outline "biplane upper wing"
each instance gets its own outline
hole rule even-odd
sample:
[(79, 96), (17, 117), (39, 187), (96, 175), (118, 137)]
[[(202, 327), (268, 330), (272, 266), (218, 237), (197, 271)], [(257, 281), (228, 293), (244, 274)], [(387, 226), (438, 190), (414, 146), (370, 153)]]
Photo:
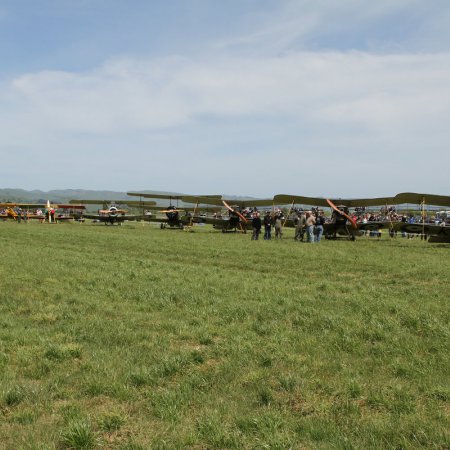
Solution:
[(112, 200), (107, 200), (89, 199), (73, 199), (69, 201), (69, 204), (74, 205), (74, 204), (93, 205), (101, 205), (106, 203), (113, 202)]
[(115, 203), (127, 205), (133, 207), (140, 207), (149, 208), (154, 207), (158, 204), (154, 201), (142, 201), (124, 200), (119, 200), (121, 201), (116, 201)]
[(47, 205), (44, 203), (22, 203), (10, 202), (6, 202), (4, 203), (0, 203), (0, 208), (4, 208), (8, 207), (15, 208), (13, 207), (27, 208), (34, 209), (41, 208), (45, 208)]
[(193, 204), (197, 205), (209, 205), (214, 206), (225, 207), (224, 206), (221, 199), (221, 195), (210, 195), (212, 196), (204, 195), (197, 196), (191, 195), (185, 195), (181, 197), (181, 200), (185, 203)]
[(122, 205), (126, 205), (136, 207), (151, 207), (156, 205), (156, 201), (143, 201), (123, 199), (114, 200), (110, 200), (90, 199), (82, 200), (77, 199), (75, 200), (69, 200), (70, 206), (79, 204), (82, 205), (94, 205), (113, 204), (111, 203)]
[[(316, 197), (310, 197), (293, 195), (283, 194), (278, 194), (274, 196), (274, 203), (279, 205), (298, 204), (314, 206), (326, 207), (330, 206), (326, 198)], [(349, 207), (356, 207), (379, 206), (394, 203), (394, 197), (380, 197), (378, 198), (368, 198), (350, 199), (332, 198), (330, 199), (332, 203)]]
[(272, 206), (273, 204), (273, 198), (269, 198), (271, 199), (247, 199), (243, 200), (237, 199), (223, 199), (227, 204), (235, 206), (239, 206), (241, 208), (253, 207), (264, 206)]
[[(188, 195), (183, 195), (173, 194), (175, 195), (167, 194), (152, 194), (142, 193), (130, 192), (126, 195), (134, 196), (138, 196), (144, 198), (165, 199), (170, 201), (170, 204), (174, 200), (180, 200), (184, 203), (198, 204), (197, 199), (201, 198), (202, 199), (212, 199), (210, 198), (220, 199), (221, 195), (202, 195), (198, 196)], [(217, 206), (217, 203), (206, 203), (207, 204), (213, 205)], [(203, 201), (202, 204), (205, 204)], [(186, 210), (186, 208), (182, 208)]]
[[(450, 197), (446, 196), (430, 194), (412, 193), (401, 193), (391, 197), (361, 198), (344, 199), (342, 198), (329, 198), (333, 203), (350, 207), (355, 207), (378, 206), (407, 203), (419, 204), (423, 202), (430, 205), (443, 206), (450, 206)], [(279, 194), (274, 197), (275, 203), (284, 204), (294, 203), (318, 206), (327, 206), (325, 198), (306, 197), (293, 195)]]
[(316, 206), (328, 207), (328, 204), (325, 198), (319, 198), (302, 196), (286, 194), (278, 194), (273, 197), (273, 202), (278, 205), (288, 205), (293, 203), (298, 204)]
[(127, 195), (132, 196), (134, 196), (146, 198), (163, 199), (176, 200), (181, 200), (182, 196), (181, 194), (159, 194), (145, 193), (127, 192)]
[(376, 198), (370, 198), (348, 199), (331, 199), (332, 202), (339, 205), (343, 205), (351, 208), (358, 207), (365, 207), (378, 206), (389, 205), (393, 204), (394, 197), (380, 197)]
[(86, 209), (86, 206), (84, 204), (72, 203), (68, 204), (57, 204), (52, 206), (54, 206), (58, 209), (78, 209), (82, 210)]
[(429, 205), (450, 207), (450, 197), (441, 195), (430, 194), (414, 193), (398, 193), (394, 198), (393, 204), (406, 204), (404, 203), (419, 204), (424, 203)]
[(213, 196), (183, 196), (182, 201), (186, 203), (190, 203), (202, 205), (213, 205), (217, 206), (226, 207), (225, 203), (232, 206), (237, 206), (241, 208), (263, 206), (271, 206), (273, 203), (273, 199), (245, 199), (247, 200), (223, 198), (223, 197), (219, 195), (215, 195)]

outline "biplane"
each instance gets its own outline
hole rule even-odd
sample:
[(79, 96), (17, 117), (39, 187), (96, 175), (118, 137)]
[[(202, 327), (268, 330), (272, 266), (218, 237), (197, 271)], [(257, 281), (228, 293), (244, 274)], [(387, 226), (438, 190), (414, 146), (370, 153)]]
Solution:
[[(50, 221), (50, 211), (54, 211), (54, 217), (51, 218), (55, 221), (62, 221), (70, 219), (72, 220), (78, 216), (77, 212), (85, 209), (84, 205), (76, 204), (71, 205), (61, 204), (51, 204), (49, 200), (47, 203), (16, 203), (14, 202), (0, 203), (0, 209), (4, 209), (4, 214), (0, 214), (0, 218), (5, 220), (9, 218), (18, 221), (32, 219), (36, 219), (44, 222), (45, 220)], [(56, 210), (62, 210), (64, 211), (56, 215)]]
[[(226, 216), (204, 217), (204, 223), (211, 224), (215, 229), (220, 229), (223, 233), (241, 231), (245, 233), (251, 226), (251, 214), (254, 208), (265, 206), (272, 206), (274, 199), (252, 199), (248, 200), (232, 199), (225, 199), (220, 196), (211, 197), (199, 196), (182, 196), (183, 202), (195, 204), (198, 208), (201, 205), (211, 205), (227, 209), (228, 215)], [(197, 216), (194, 216), (194, 220), (197, 220)]]
[(76, 221), (83, 222), (83, 211), (87, 208), (83, 205), (78, 203), (76, 204), (53, 204), (53, 205), (48, 202), (45, 213), (46, 220), (49, 220), (49, 216), (53, 210), (54, 215), (50, 220), (54, 221), (55, 223), (71, 221)]
[[(162, 206), (163, 209), (157, 210), (155, 211), (161, 214), (164, 214), (164, 217), (152, 217), (147, 220), (160, 223), (160, 228), (164, 229), (168, 227), (172, 229), (183, 229), (190, 226), (195, 222), (206, 222), (207, 218), (204, 216), (197, 215), (198, 211), (198, 208), (190, 206), (177, 207), (180, 201), (185, 202), (183, 195), (159, 194), (129, 192), (127, 195), (132, 196), (138, 196), (141, 198), (150, 198), (162, 200), (169, 200), (169, 206)], [(220, 198), (220, 195), (212, 195), (210, 196), (202, 196), (203, 199)], [(177, 205), (172, 204), (176, 201)]]
[(446, 226), (444, 221), (442, 225), (431, 224), (426, 222), (426, 205), (450, 207), (450, 196), (445, 196), (432, 194), (414, 193), (406, 192), (408, 193), (399, 193), (394, 198), (394, 204), (412, 204), (419, 205), (421, 215), (421, 219), (418, 223), (398, 222), (393, 223), (393, 231), (398, 232), (412, 234), (416, 234), (428, 239), (428, 243), (450, 243), (450, 227)]
[(395, 232), (407, 233), (411, 235), (418, 235), (423, 238), (427, 238), (429, 243), (450, 243), (450, 226), (445, 226), (437, 225), (426, 223), (416, 223), (398, 222), (391, 224)]
[(112, 225), (116, 224), (121, 225), (125, 221), (147, 220), (145, 215), (131, 215), (127, 214), (128, 210), (120, 209), (114, 206), (112, 206), (107, 209), (98, 210), (98, 214), (84, 214), (83, 217), (97, 221), (105, 224), (106, 225)]
[[(291, 205), (289, 213), (295, 210), (295, 204), (319, 207), (332, 207), (332, 220), (324, 225), (325, 236), (329, 238), (335, 238), (339, 235), (346, 236), (352, 240), (363, 231), (374, 231), (378, 232), (382, 229), (388, 229), (392, 237), (397, 231), (414, 234), (419, 234), (429, 237), (429, 242), (450, 242), (450, 228), (425, 223), (425, 204), (450, 207), (450, 197), (430, 194), (406, 193), (400, 193), (392, 197), (348, 199), (331, 199), (279, 194), (274, 197), (274, 202), (280, 204)], [(411, 224), (404, 222), (395, 222), (390, 220), (362, 222), (356, 220), (356, 214), (352, 217), (349, 212), (349, 208), (353, 208), (355, 211), (376, 206), (385, 206), (386, 213), (389, 205), (401, 205), (403, 204), (412, 204), (419, 205), (422, 212), (422, 219), (420, 223)], [(293, 221), (287, 220), (285, 226), (293, 226)]]
[(359, 229), (364, 230), (379, 229), (388, 228), (390, 236), (393, 237), (399, 232), (403, 235), (418, 235), (432, 243), (441, 243), (450, 242), (450, 229), (445, 226), (445, 221), (440, 225), (433, 224), (427, 222), (427, 218), (426, 205), (450, 207), (450, 197), (441, 195), (414, 193), (407, 192), (405, 193), (400, 193), (389, 199), (389, 204), (399, 206), (403, 209), (409, 210), (411, 205), (417, 205), (413, 210), (420, 214), (420, 218), (417, 222), (411, 223), (403, 216), (405, 221), (392, 220), (377, 222), (369, 222), (365, 224), (358, 224)]
[[(292, 212), (297, 210), (296, 205), (300, 206), (300, 211), (305, 206), (311, 207), (311, 210), (316, 212), (321, 208), (327, 207), (332, 209), (331, 222), (324, 223), (324, 234), (327, 239), (335, 239), (339, 236), (347, 237), (351, 240), (355, 240), (358, 227), (355, 219), (349, 215), (349, 206), (369, 206), (368, 199), (355, 199), (356, 204), (352, 201), (343, 199), (331, 199), (312, 197), (282, 194), (278, 194), (274, 196), (274, 203), (281, 205), (291, 205), (283, 226), (294, 227), (294, 220), (289, 218)], [(380, 199), (371, 199), (375, 204), (379, 204)], [(364, 205), (359, 205), (363, 200), (367, 200)]]
[(363, 210), (367, 207), (379, 206), (388, 204), (392, 204), (393, 198), (389, 197), (351, 199), (310, 197), (293, 195), (279, 194), (274, 196), (274, 202), (281, 205), (290, 205), (289, 212), (284, 224), (286, 226), (294, 226), (294, 221), (288, 218), (292, 212), (297, 210), (296, 205), (300, 205), (300, 211), (306, 205), (314, 212), (319, 210), (319, 208), (332, 208), (331, 221), (327, 222), (323, 225), (325, 238), (330, 239), (336, 239), (340, 237), (344, 237), (354, 241), (361, 231), (372, 230), (377, 230), (389, 226), (389, 222), (361, 223), (356, 220), (356, 216), (350, 214), (350, 207), (359, 210)]
[(4, 220), (8, 219), (17, 220), (32, 218), (46, 218), (42, 215), (38, 215), (34, 212), (31, 212), (42, 208), (43, 210), (46, 206), (46, 204), (30, 203), (25, 203), (8, 202), (4, 203), (0, 203), (0, 208), (3, 212), (0, 216), (0, 218)]
[(9, 202), (7, 203), (1, 203), (0, 206), (0, 210), (1, 208), (2, 212), (0, 215), (0, 219), (5, 220), (9, 219), (16, 220), (17, 220), (18, 216), (18, 212), (14, 209), (16, 208), (18, 204), (9, 203)]
[[(125, 221), (149, 221), (151, 216), (146, 211), (156, 205), (156, 202), (139, 202), (125, 199), (117, 200), (104, 200), (96, 199), (82, 200), (76, 199), (78, 200), (72, 200), (68, 203), (78, 203), (94, 205), (103, 205), (103, 209), (98, 210), (98, 214), (84, 213), (83, 217), (103, 223), (106, 225), (112, 225), (116, 224), (120, 225)], [(142, 208), (142, 214), (138, 215), (133, 215), (127, 214), (129, 211), (121, 206), (127, 206), (137, 208)]]
[(147, 210), (154, 208), (157, 202), (151, 201), (140, 201), (125, 199), (108, 200), (102, 199), (73, 199), (75, 200), (70, 200), (69, 204), (95, 205), (102, 205), (103, 210), (107, 210), (111, 205), (119, 209), (126, 209), (126, 207), (134, 208), (143, 210), (143, 214)]

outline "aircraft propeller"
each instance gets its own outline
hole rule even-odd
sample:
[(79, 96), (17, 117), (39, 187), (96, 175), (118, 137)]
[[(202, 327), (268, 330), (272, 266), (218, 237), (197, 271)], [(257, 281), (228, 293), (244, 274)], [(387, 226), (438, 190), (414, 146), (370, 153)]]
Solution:
[(346, 218), (351, 224), (352, 228), (356, 230), (358, 227), (355, 220), (343, 211), (336, 206), (331, 200), (327, 199), (326, 200), (327, 202), (331, 208), (339, 214)]

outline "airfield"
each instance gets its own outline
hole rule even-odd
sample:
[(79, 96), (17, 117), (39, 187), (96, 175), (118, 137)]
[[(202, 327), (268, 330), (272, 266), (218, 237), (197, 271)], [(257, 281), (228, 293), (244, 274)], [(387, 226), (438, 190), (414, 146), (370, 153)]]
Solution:
[(0, 320), (0, 377), (1, 383), (0, 448), (110, 448), (114, 449), (193, 448), (279, 449), (340, 448), (441, 449), (449, 447), (448, 421), (449, 405), (449, 244), (431, 246), (421, 239), (358, 238), (357, 242), (325, 241), (317, 245), (294, 242), (291, 229), (282, 241), (251, 241), (248, 234), (222, 234), (207, 226), (194, 226), (195, 232), (158, 229), (154, 223), (126, 223), (120, 227), (72, 223), (58, 225), (4, 222), (0, 224), (2, 297)]

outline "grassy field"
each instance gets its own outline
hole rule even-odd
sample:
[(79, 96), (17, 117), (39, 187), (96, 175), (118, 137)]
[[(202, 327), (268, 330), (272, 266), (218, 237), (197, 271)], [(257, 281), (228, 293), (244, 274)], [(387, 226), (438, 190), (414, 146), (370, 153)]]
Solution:
[(449, 449), (449, 333), (450, 245), (435, 246), (413, 239), (338, 241), (311, 245), (294, 242), (288, 232), (284, 241), (252, 242), (249, 235), (225, 235), (202, 228), (193, 233), (158, 229), (150, 225), (133, 224), (116, 227), (72, 224), (54, 225), (0, 223), (1, 276), (0, 326), (0, 449), (112, 448), (117, 449), (416, 449)]

